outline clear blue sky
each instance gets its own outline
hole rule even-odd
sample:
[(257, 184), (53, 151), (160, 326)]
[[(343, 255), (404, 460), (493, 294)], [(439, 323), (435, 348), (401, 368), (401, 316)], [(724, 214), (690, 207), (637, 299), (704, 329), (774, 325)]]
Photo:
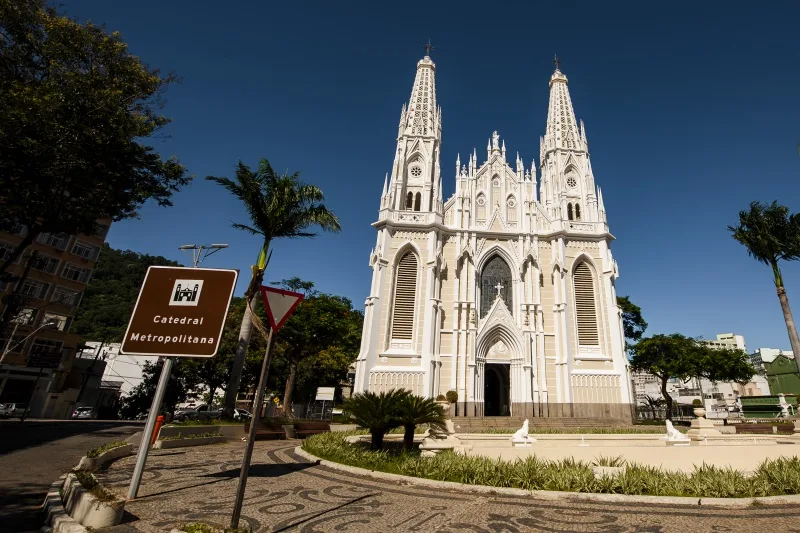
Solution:
[[(230, 248), (209, 259), (205, 266), (242, 269), (241, 293), (259, 246), (257, 239), (230, 228), (230, 221), (247, 221), (235, 200), (203, 177), (230, 174), (239, 159), (253, 166), (264, 156), (278, 169), (295, 171), (324, 190), (344, 229), (341, 234), (278, 244), (266, 277), (270, 281), (295, 276), (314, 281), (319, 289), (348, 296), (361, 308), (371, 282), (367, 256), (376, 239), (374, 228), (384, 175), (391, 167), (401, 105), (408, 100), (422, 44), (430, 37), (435, 47), (438, 100), (443, 109), (443, 175), (446, 198), (453, 192), (455, 159), (477, 147), (480, 155), (492, 131), (497, 128), (511, 155), (518, 151), (526, 162), (538, 156), (539, 136), (544, 134), (553, 53), (561, 56), (578, 118), (585, 121), (596, 181), (602, 187), (620, 273), (617, 289), (641, 306), (652, 332), (677, 332), (710, 338), (723, 331), (744, 334), (749, 348), (772, 347), (788, 349), (788, 339), (768, 267), (751, 260), (725, 229), (751, 200), (778, 201), (800, 211), (800, 38), (797, 30), (800, 2), (634, 2), (629, 4), (598, 2), (501, 2), (400, 4), (377, 2), (260, 2), (64, 0), (65, 12), (120, 31), (132, 50), (152, 66), (182, 75), (183, 83), (168, 90), (166, 113), (175, 118), (158, 150), (176, 155), (198, 179), (175, 197), (175, 208), (144, 207), (140, 219), (114, 224), (108, 238), (112, 246), (186, 261), (176, 247), (186, 243), (229, 242)], [(800, 264), (783, 265), (788, 293), (800, 320)]]

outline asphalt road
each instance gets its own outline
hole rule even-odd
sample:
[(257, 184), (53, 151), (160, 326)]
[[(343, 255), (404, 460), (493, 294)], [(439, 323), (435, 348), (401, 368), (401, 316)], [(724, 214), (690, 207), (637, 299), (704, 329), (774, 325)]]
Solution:
[(87, 450), (109, 441), (123, 439), (142, 429), (143, 425), (129, 422), (83, 421), (45, 421), (12, 419), (0, 421), (0, 530), (17, 533), (37, 532), (43, 523), (38, 510), (51, 483), (66, 471), (75, 466)]

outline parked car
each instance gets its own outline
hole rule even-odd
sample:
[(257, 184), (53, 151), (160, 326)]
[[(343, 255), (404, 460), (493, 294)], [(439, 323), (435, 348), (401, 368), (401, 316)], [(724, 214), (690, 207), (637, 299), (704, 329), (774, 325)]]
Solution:
[(200, 404), (198, 407), (190, 409), (181, 409), (175, 412), (174, 416), (174, 420), (178, 421), (193, 420), (211, 420), (221, 418), (223, 413), (223, 408), (218, 406), (209, 406), (206, 404)]
[(25, 412), (27, 408), (27, 405), (23, 403), (5, 403), (0, 405), (0, 418), (22, 417)]
[(97, 419), (97, 410), (92, 407), (77, 407), (73, 412), (71, 418), (74, 419)]
[(252, 418), (252, 414), (248, 411), (243, 409), (236, 408), (234, 411), (234, 419), (244, 421), (249, 420)]

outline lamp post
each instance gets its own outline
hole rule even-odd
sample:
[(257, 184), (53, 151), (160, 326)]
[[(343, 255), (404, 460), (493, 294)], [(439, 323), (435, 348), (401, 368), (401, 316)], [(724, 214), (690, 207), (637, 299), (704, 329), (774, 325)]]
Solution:
[(16, 333), (17, 329), (19, 325), (19, 322), (16, 322), (14, 329), (9, 339), (6, 343), (5, 348), (0, 356), (0, 365), (2, 365), (3, 361), (8, 353), (9, 353), (15, 348), (22, 344), (29, 338), (35, 334), (39, 331), (47, 327), (57, 325), (57, 321), (53, 320), (48, 320), (41, 325), (28, 335), (16, 344), (12, 346), (13, 338)]
[(228, 247), (228, 244), (188, 244), (177, 247), (178, 249), (188, 252), (192, 258), (194, 269), (207, 258), (220, 250)]

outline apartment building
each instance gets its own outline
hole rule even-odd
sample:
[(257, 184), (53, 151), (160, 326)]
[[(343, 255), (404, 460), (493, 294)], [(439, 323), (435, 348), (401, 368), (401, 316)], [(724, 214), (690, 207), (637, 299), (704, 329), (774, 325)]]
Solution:
[[(30, 417), (65, 418), (69, 416), (79, 393), (67, 378), (72, 368), (80, 336), (70, 333), (71, 324), (95, 265), (110, 226), (110, 221), (102, 221), (94, 235), (41, 234), (7, 270), (17, 280), (0, 284), (0, 315), (7, 321), (4, 331), (0, 333), (0, 353), (3, 357), (0, 367), (0, 403), (12, 402), (28, 404)], [(18, 243), (27, 235), (26, 226), (17, 225), (0, 232), (0, 261), (7, 260)]]

